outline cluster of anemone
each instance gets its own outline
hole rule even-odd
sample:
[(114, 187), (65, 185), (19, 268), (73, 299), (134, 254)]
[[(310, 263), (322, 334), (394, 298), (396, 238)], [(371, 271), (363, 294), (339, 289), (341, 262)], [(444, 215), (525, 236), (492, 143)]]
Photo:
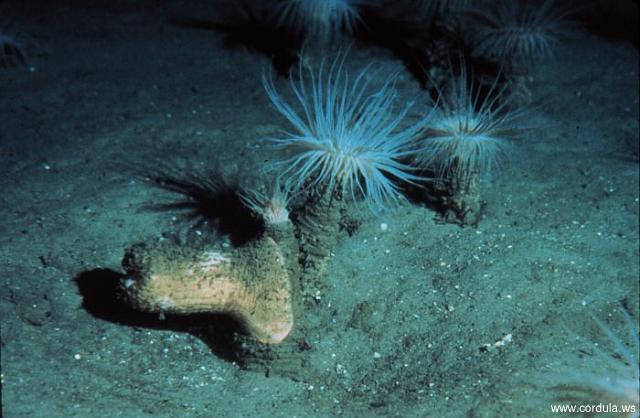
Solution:
[(275, 108), (285, 117), (293, 128), (280, 138), (271, 139), (276, 147), (286, 149), (292, 156), (276, 163), (271, 168), (278, 171), (286, 184), (290, 185), (294, 191), (318, 191), (323, 194), (338, 195), (342, 198), (356, 200), (363, 196), (373, 211), (386, 206), (390, 202), (397, 202), (400, 191), (399, 183), (412, 183), (420, 180), (410, 162), (410, 157), (418, 151), (418, 138), (428, 118), (405, 127), (400, 127), (412, 105), (411, 102), (397, 113), (393, 113), (398, 98), (394, 86), (395, 75), (387, 77), (380, 87), (371, 84), (378, 72), (367, 66), (352, 77), (345, 68), (345, 54), (339, 54), (333, 62), (322, 61), (317, 72), (301, 64), (296, 75), (292, 74), (290, 78), (290, 91), (295, 99), (295, 105), (290, 103), (276, 90), (273, 80), (265, 76), (263, 82), (266, 91)]
[[(454, 177), (463, 180), (472, 175), (483, 176), (489, 174), (499, 166), (506, 142), (517, 134), (515, 119), (523, 111), (511, 109), (513, 86), (501, 83), (498, 76), (488, 87), (468, 75), (462, 58), (458, 75), (451, 70), (447, 85), (437, 86), (438, 96), (433, 112), (417, 123), (407, 126), (403, 121), (410, 105), (394, 115), (396, 97), (393, 75), (387, 78), (381, 87), (375, 88), (371, 81), (377, 74), (369, 66), (351, 77), (345, 68), (345, 53), (332, 62), (323, 60), (317, 71), (310, 70), (303, 62), (290, 79), (291, 99), (279, 94), (272, 79), (263, 78), (263, 84), (273, 105), (289, 122), (292, 128), (285, 136), (273, 140), (278, 147), (286, 149), (291, 157), (275, 164), (283, 179), (295, 191), (322, 190), (353, 199), (363, 196), (373, 210), (386, 206), (387, 201), (396, 201), (403, 184), (424, 180), (415, 173), (417, 168), (433, 171), (441, 177)], [(500, 62), (508, 75), (517, 67), (551, 56), (559, 37), (566, 33), (566, 13), (557, 8), (554, 0), (530, 2), (520, 0), (493, 2), (462, 0), (416, 0), (418, 6), (433, 13), (453, 12), (470, 16), (470, 28), (475, 53)], [(279, 11), (280, 22), (324, 43), (335, 40), (342, 34), (351, 33), (361, 18), (357, 8), (367, 0), (284, 0)]]
[(439, 94), (432, 120), (427, 129), (424, 147), (419, 159), (428, 167), (435, 170), (441, 177), (453, 175), (459, 178), (465, 178), (473, 174), (488, 175), (498, 166), (504, 145), (508, 139), (512, 139), (517, 132), (514, 122), (520, 111), (509, 109), (510, 96), (506, 84), (499, 87), (499, 78), (494, 79), (487, 91), (482, 90), (480, 84), (467, 74), (465, 60), (460, 58), (460, 73), (457, 77), (451, 69), (448, 85), (437, 89)]
[[(465, 27), (471, 35), (474, 49), (477, 54), (497, 61), (512, 68), (518, 67), (525, 68), (542, 59), (552, 56), (556, 45), (560, 39), (572, 32), (567, 18), (572, 12), (565, 7), (559, 7), (557, 0), (518, 0), (500, 1), (478, 0), (414, 0), (412, 6), (419, 15), (440, 16), (467, 16)], [(327, 46), (340, 43), (344, 35), (351, 35), (357, 26), (363, 23), (359, 9), (363, 6), (376, 6), (382, 11), (382, 3), (370, 0), (281, 0), (275, 11), (277, 22), (320, 46)]]

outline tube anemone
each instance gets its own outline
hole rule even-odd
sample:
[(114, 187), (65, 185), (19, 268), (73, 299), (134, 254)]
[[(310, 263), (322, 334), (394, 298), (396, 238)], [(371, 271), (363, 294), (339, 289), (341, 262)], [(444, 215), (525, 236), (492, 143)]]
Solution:
[(263, 76), (263, 85), (274, 106), (289, 122), (293, 128), (283, 138), (271, 139), (277, 147), (285, 149), (291, 153), (291, 158), (276, 162), (272, 168), (276, 168), (295, 191), (319, 191), (331, 194), (338, 192), (340, 196), (354, 200), (362, 196), (373, 211), (385, 207), (390, 202), (397, 202), (400, 189), (397, 183), (413, 183), (421, 178), (411, 173), (416, 169), (405, 162), (417, 151), (416, 140), (428, 118), (407, 127), (399, 128), (412, 104), (408, 104), (397, 115), (392, 112), (398, 95), (393, 86), (396, 75), (389, 76), (380, 87), (373, 87), (372, 82), (378, 73), (367, 66), (352, 78), (344, 67), (345, 54), (341, 53), (332, 62), (322, 61), (317, 71), (305, 68), (301, 62), (298, 73), (290, 76), (290, 88), (295, 98), (296, 106), (289, 103), (277, 92), (271, 79)]
[(475, 28), (476, 48), (480, 54), (489, 58), (494, 58), (511, 67), (516, 66), (525, 68), (538, 61), (553, 56), (554, 49), (560, 38), (570, 33), (566, 18), (569, 13), (566, 9), (560, 9), (555, 6), (555, 0), (544, 0), (539, 3), (527, 1), (512, 0), (497, 2), (493, 9), (483, 10), (475, 10)]
[(483, 93), (473, 79), (468, 77), (463, 58), (461, 58), (461, 71), (458, 77), (451, 75), (448, 85), (444, 91), (439, 91), (439, 98), (435, 108), (435, 114), (427, 131), (427, 140), (421, 158), (426, 165), (432, 167), (442, 176), (453, 175), (464, 179), (475, 173), (482, 175), (489, 174), (500, 162), (503, 146), (507, 139), (513, 136), (517, 130), (513, 123), (514, 119), (521, 111), (511, 111), (507, 108), (510, 98), (505, 86), (498, 87), (498, 77), (491, 85), (488, 91)]
[(279, 14), (279, 21), (281, 25), (291, 28), (297, 32), (304, 33), (307, 38), (313, 40), (322, 45), (327, 45), (331, 42), (338, 39), (344, 34), (351, 34), (361, 18), (356, 7), (365, 0), (286, 0), (282, 4)]

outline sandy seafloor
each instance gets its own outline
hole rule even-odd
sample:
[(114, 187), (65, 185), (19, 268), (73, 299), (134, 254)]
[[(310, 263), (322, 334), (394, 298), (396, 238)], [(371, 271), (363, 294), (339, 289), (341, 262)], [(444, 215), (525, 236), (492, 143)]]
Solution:
[[(415, 200), (372, 216), (356, 206), (349, 215), (363, 222), (351, 237), (344, 233), (326, 274), (328, 289), (322, 297), (302, 365), (291, 374), (242, 369), (185, 327), (123, 320), (87, 306), (80, 282), (108, 280), (120, 273), (123, 250), (133, 243), (190, 227), (183, 210), (149, 207), (184, 197), (148, 185), (143, 176), (180, 172), (186, 167), (238, 176), (255, 176), (263, 162), (277, 157), (259, 139), (288, 125), (272, 108), (261, 86), (260, 74), (271, 66), (268, 57), (244, 48), (224, 48), (224, 33), (170, 24), (172, 18), (216, 19), (215, 6), (190, 2), (107, 2), (102, 6), (50, 6), (35, 14), (30, 9), (19, 25), (34, 72), (21, 68), (0, 69), (0, 140), (1, 194), (0, 299), (2, 334), (2, 405), (4, 417), (383, 417), (553, 417), (549, 405), (558, 394), (550, 389), (565, 370), (591, 371), (592, 354), (576, 340), (577, 335), (611, 348), (590, 315), (599, 318), (625, 340), (623, 308), (638, 322), (638, 164), (632, 144), (638, 141), (638, 49), (627, 41), (603, 37), (585, 30), (558, 46), (556, 60), (536, 67), (532, 87), (534, 108), (527, 117), (528, 130), (508, 147), (506, 164), (485, 188), (486, 212), (477, 229), (442, 223), (437, 213)], [(373, 60), (392, 67), (401, 63), (386, 49), (355, 44), (348, 61), (355, 69)], [(405, 100), (424, 93), (408, 72), (401, 73), (398, 89)], [(92, 303), (109, 302), (110, 294), (97, 294)], [(484, 349), (511, 334), (503, 346)], [(286, 81), (276, 84), (286, 93)]]

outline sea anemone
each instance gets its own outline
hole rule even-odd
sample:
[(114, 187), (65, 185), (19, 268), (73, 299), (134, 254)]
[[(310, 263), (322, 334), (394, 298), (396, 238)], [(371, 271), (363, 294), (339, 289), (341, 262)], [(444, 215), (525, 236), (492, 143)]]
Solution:
[[(561, 393), (558, 399), (564, 401), (571, 401), (582, 404), (604, 404), (611, 408), (616, 407), (618, 412), (627, 417), (636, 418), (640, 417), (640, 405), (639, 392), (640, 388), (639, 357), (640, 344), (637, 320), (633, 320), (622, 306), (621, 309), (627, 336), (617, 335), (612, 329), (601, 320), (592, 316), (600, 331), (607, 339), (599, 343), (579, 338), (579, 341), (583, 347), (580, 351), (585, 354), (581, 368), (563, 370), (552, 389)], [(617, 412), (611, 410), (607, 412)]]
[(265, 186), (261, 189), (251, 188), (244, 188), (240, 194), (240, 197), (244, 204), (256, 214), (262, 217), (267, 225), (272, 225), (284, 223), (289, 221), (289, 207), (291, 196), (287, 188), (281, 185), (277, 180)]
[(356, 25), (361, 20), (357, 8), (361, 4), (366, 0), (284, 0), (279, 11), (279, 23), (300, 33), (304, 33), (307, 39), (311, 39), (321, 44), (327, 44), (345, 34), (352, 34)]
[(560, 37), (569, 33), (566, 17), (569, 13), (565, 10), (556, 8), (554, 0), (544, 0), (537, 2), (519, 0), (498, 1), (493, 8), (475, 9), (472, 13), (475, 30), (475, 47), (480, 55), (497, 60), (508, 66), (528, 66), (542, 59), (551, 57)]
[(464, 59), (460, 58), (460, 76), (455, 76), (452, 69), (448, 86), (439, 90), (439, 96), (432, 121), (428, 127), (425, 146), (419, 158), (442, 177), (452, 175), (464, 179), (473, 174), (489, 174), (499, 163), (505, 141), (516, 133), (516, 128), (512, 122), (521, 111), (512, 111), (507, 108), (510, 98), (505, 85), (499, 87), (499, 76), (494, 80), (486, 92), (468, 76)]
[(363, 195), (371, 210), (376, 210), (398, 200), (399, 188), (396, 182), (415, 182), (421, 178), (411, 173), (416, 169), (404, 161), (416, 152), (416, 139), (426, 122), (426, 118), (417, 123), (398, 129), (413, 103), (407, 104), (396, 116), (392, 112), (397, 96), (394, 86), (395, 74), (386, 78), (381, 87), (373, 87), (372, 82), (378, 73), (367, 66), (352, 79), (344, 67), (345, 54), (341, 53), (329, 64), (323, 59), (316, 72), (300, 63), (298, 74), (290, 76), (290, 87), (297, 102), (297, 109), (286, 101), (276, 90), (272, 80), (263, 75), (263, 85), (275, 108), (287, 119), (294, 129), (283, 138), (272, 139), (275, 145), (293, 153), (290, 158), (275, 163), (274, 168), (279, 170), (286, 183), (297, 191), (311, 191), (318, 190), (322, 193), (339, 193), (341, 197), (356, 199)]
[(264, 221), (264, 235), (277, 242), (284, 256), (284, 261), (291, 279), (295, 281), (299, 280), (300, 274), (298, 243), (295, 233), (295, 228), (290, 218), (290, 211), (292, 195), (288, 188), (276, 179), (265, 182), (263, 186), (259, 188), (246, 186), (240, 191), (239, 196), (243, 203)]

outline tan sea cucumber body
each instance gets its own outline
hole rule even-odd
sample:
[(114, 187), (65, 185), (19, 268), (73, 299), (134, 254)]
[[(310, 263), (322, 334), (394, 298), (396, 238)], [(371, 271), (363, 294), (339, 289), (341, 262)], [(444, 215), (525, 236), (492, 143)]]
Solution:
[(293, 327), (292, 286), (282, 252), (274, 240), (267, 236), (240, 248), (222, 252), (214, 250), (195, 250), (167, 242), (156, 244), (138, 244), (127, 250), (123, 262), (127, 276), (122, 282), (122, 289), (130, 305), (141, 311), (178, 314), (215, 313), (228, 314), (241, 322), (249, 333), (261, 342), (272, 344), (282, 342), (289, 334)]

